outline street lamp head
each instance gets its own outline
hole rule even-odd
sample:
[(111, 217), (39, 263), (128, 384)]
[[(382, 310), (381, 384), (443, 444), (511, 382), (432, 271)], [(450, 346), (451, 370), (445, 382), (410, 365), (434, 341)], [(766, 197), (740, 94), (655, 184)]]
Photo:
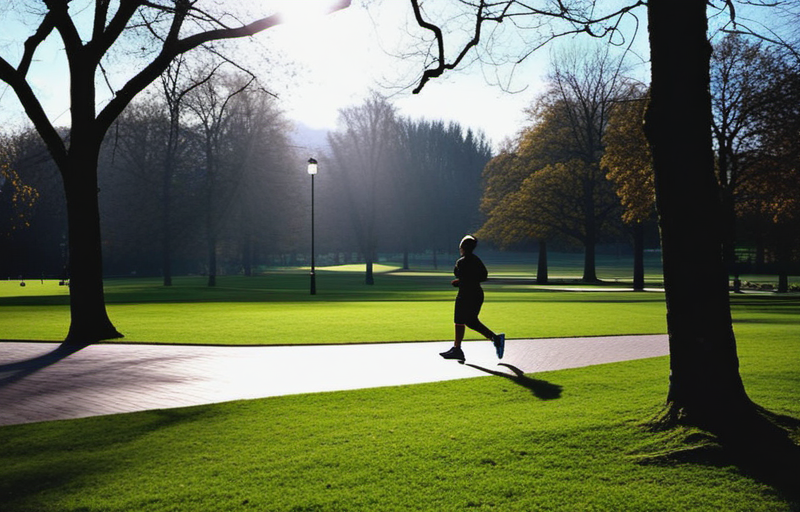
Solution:
[(316, 175), (318, 171), (318, 161), (313, 158), (309, 158), (308, 163), (308, 174), (312, 175)]

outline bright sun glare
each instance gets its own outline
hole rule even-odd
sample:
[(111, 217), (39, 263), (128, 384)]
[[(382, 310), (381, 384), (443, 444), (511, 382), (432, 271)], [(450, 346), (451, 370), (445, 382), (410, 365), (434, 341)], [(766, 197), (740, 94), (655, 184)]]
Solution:
[(329, 13), (331, 9), (336, 2), (335, 0), (278, 0), (273, 3), (276, 13), (280, 15), (284, 24), (296, 24), (313, 22)]
[(283, 51), (303, 71), (289, 95), (283, 95), (284, 107), (292, 114), (314, 128), (331, 127), (335, 125), (339, 109), (358, 100), (352, 95), (365, 94), (366, 86), (353, 77), (363, 77), (369, 74), (368, 64), (374, 61), (367, 56), (370, 46), (369, 39), (372, 29), (369, 18), (359, 11), (352, 8), (330, 13), (331, 9), (337, 2), (330, 0), (278, 0), (269, 4), (272, 9), (284, 16), (282, 23), (269, 31), (269, 35), (276, 47)]

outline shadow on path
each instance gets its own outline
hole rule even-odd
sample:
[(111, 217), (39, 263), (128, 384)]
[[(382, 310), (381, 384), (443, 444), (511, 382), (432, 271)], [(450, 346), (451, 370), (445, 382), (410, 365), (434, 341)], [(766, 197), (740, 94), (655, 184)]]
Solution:
[(542, 400), (548, 400), (560, 398), (562, 390), (562, 386), (545, 381), (526, 376), (522, 370), (512, 365), (504, 363), (499, 363), (499, 366), (503, 366), (511, 370), (515, 374), (513, 375), (500, 371), (493, 370), (469, 363), (465, 365), (492, 375), (506, 378), (518, 385), (530, 390), (536, 397)]
[(42, 355), (27, 360), (0, 365), (0, 388), (18, 381), (38, 371), (56, 363), (77, 352), (88, 346), (90, 344), (66, 343), (62, 343), (58, 347), (51, 351)]

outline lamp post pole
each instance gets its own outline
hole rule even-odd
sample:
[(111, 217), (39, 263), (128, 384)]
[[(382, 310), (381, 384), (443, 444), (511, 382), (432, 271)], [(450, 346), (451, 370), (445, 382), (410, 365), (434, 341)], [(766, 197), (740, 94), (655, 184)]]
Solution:
[(316, 292), (315, 265), (315, 244), (314, 221), (314, 179), (318, 169), (318, 162), (313, 158), (309, 158), (308, 163), (308, 172), (311, 176), (311, 261), (310, 284), (310, 294), (315, 296)]

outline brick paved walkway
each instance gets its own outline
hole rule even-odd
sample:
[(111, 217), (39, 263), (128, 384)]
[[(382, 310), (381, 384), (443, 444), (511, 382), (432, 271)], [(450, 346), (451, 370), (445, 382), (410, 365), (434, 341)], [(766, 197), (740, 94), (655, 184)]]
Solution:
[(237, 347), (113, 344), (92, 345), (75, 352), (56, 343), (0, 342), (0, 425), (5, 425), (204, 404), (226, 401), (293, 394), (419, 383), (483, 376), (490, 372), (502, 372), (512, 376), (515, 369), (530, 373), (666, 355), (669, 349), (666, 335), (530, 340), (508, 340), (504, 363), (510, 366), (499, 366), (490, 342), (469, 342), (464, 345), (468, 365), (442, 359), (437, 355), (451, 346), (450, 342), (402, 343), (326, 346), (259, 347)]

